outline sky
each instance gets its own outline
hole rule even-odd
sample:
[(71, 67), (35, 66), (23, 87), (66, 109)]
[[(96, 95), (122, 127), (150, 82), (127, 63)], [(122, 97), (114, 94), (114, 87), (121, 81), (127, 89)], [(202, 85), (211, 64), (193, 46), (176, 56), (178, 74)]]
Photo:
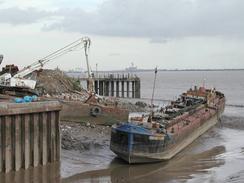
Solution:
[[(104, 70), (123, 69), (129, 66), (133, 62), (138, 68), (147, 69), (151, 69), (157, 67), (161, 69), (234, 69), (244, 68), (244, 10), (244, 0), (58, 0), (0, 0), (0, 54), (4, 54), (4, 59), (1, 66), (8, 64), (13, 64), (17, 65), (21, 68), (34, 62), (80, 38), (88, 36), (91, 40), (92, 44), (89, 50), (89, 58), (91, 67), (94, 71), (97, 64), (98, 70)], [(69, 53), (48, 63), (44, 68), (54, 68), (58, 67), (63, 70), (67, 70), (81, 67), (86, 68), (84, 50), (80, 49)]]

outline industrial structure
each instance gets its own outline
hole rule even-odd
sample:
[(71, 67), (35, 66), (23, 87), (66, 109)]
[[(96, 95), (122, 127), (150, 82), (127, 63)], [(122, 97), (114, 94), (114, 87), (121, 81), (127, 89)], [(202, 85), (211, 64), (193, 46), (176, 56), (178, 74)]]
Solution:
[[(140, 78), (135, 75), (131, 74), (109, 74), (105, 75), (99, 75), (98, 76), (93, 78), (94, 84), (94, 92), (99, 95), (102, 96), (108, 96), (126, 98), (140, 98), (141, 96), (141, 89), (140, 91), (141, 85)], [(81, 78), (81, 80), (86, 80), (87, 82), (87, 88), (91, 88), (89, 85), (89, 80), (86, 78)]]

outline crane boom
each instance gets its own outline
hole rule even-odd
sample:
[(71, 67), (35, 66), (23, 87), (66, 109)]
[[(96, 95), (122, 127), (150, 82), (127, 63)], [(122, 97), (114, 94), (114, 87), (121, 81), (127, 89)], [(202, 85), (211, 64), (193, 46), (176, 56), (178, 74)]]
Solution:
[[(88, 65), (88, 58), (87, 51), (89, 48), (91, 43), (90, 38), (86, 37), (84, 37), (77, 40), (58, 50), (35, 62), (19, 71), (16, 75), (12, 76), (15, 78), (23, 78), (33, 72), (37, 70), (40, 70), (44, 65), (52, 60), (57, 58), (69, 52), (73, 51), (82, 45), (83, 46), (80, 48), (84, 48), (85, 51), (86, 61)], [(88, 77), (90, 74), (90, 72), (88, 72)]]
[(4, 57), (2, 56), (4, 55), (0, 55), (0, 64), (1, 64)]

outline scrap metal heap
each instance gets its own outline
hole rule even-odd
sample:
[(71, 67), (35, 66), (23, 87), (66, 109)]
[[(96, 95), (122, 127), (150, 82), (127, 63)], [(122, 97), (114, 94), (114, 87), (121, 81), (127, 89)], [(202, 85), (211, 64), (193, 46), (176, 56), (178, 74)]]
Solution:
[(199, 110), (206, 108), (206, 109), (210, 109), (217, 110), (217, 106), (222, 99), (224, 99), (224, 95), (213, 88), (214, 89), (206, 89), (203, 87), (201, 87), (197, 88), (196, 85), (194, 89), (190, 88), (186, 93), (182, 93), (182, 94), (177, 100), (173, 101), (168, 105), (164, 107), (163, 107), (156, 111), (142, 117), (133, 117), (129, 120), (136, 122), (134, 123), (141, 123), (141, 121), (145, 121), (146, 117), (146, 121), (150, 124), (155, 124), (154, 127), (167, 128), (179, 122), (178, 117), (180, 117), (182, 121), (183, 120), (187, 118), (187, 116), (189, 116)]

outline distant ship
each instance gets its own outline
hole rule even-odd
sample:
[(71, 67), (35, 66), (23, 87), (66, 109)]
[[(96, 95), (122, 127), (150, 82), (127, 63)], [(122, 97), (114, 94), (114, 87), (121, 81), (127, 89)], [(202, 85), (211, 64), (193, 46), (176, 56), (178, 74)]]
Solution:
[(128, 72), (132, 72), (137, 71), (137, 66), (135, 66), (133, 62), (131, 62), (131, 66), (130, 66), (124, 69)]
[(161, 161), (170, 159), (190, 144), (201, 135), (207, 131), (219, 121), (220, 116), (224, 110), (225, 106), (225, 95), (214, 89), (206, 89), (203, 87), (198, 88), (196, 87), (182, 94), (177, 100), (171, 102), (170, 105), (160, 109), (160, 111), (146, 115), (139, 116), (131, 118), (128, 122), (124, 122), (118, 123), (112, 126), (111, 135), (110, 149), (121, 158), (130, 163), (141, 163)]
[(74, 72), (77, 73), (78, 72), (79, 73), (84, 72), (86, 71), (82, 68), (76, 68), (74, 69), (69, 70), (66, 72), (70, 73)]

